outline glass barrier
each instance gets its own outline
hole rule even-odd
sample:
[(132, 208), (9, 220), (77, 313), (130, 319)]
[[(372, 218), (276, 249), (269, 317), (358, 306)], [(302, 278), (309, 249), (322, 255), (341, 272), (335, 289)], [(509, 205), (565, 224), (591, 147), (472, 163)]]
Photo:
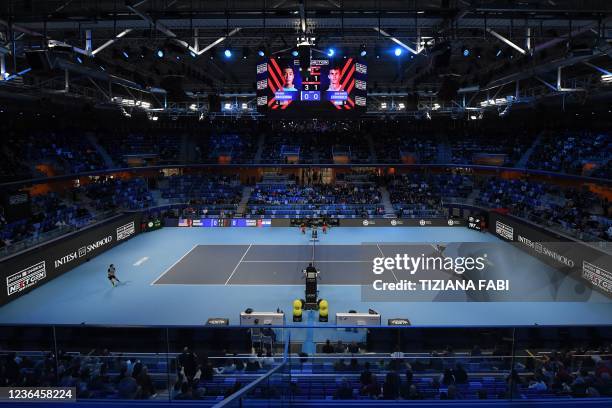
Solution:
[(51, 230), (38, 233), (25, 239), (13, 242), (5, 246), (0, 248), (0, 259), (21, 251), (25, 250), (34, 246), (42, 244), (64, 235), (74, 232), (110, 218), (115, 215), (119, 214), (119, 210), (111, 210), (109, 211), (99, 212), (91, 216), (84, 217), (73, 220), (71, 225), (60, 225)]
[(76, 387), (78, 400), (144, 400), (164, 402), (192, 400), (207, 406), (239, 406), (250, 401), (273, 405), (328, 400), (504, 400), (590, 398), (612, 398), (612, 327), (478, 327), (462, 328), (408, 327), (341, 327), (301, 326), (266, 328), (265, 340), (261, 338), (262, 331), (247, 327), (97, 327), (81, 325), (77, 326), (0, 326), (0, 369), (8, 386), (61, 386)]

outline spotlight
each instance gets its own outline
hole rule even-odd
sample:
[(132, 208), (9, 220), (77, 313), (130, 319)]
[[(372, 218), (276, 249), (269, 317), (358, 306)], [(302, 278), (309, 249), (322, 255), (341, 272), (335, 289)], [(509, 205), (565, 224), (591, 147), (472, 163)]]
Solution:
[(362, 44), (360, 47), (360, 55), (361, 57), (365, 57), (367, 54), (367, 52), (365, 44)]
[(333, 57), (335, 54), (335, 50), (333, 48), (329, 48), (327, 52), (327, 56), (329, 57)]
[(164, 51), (160, 49), (158, 49), (156, 54), (158, 58), (163, 58), (164, 56)]
[(503, 50), (499, 49), (496, 54), (496, 57), (499, 57), (502, 53), (502, 51)]
[(129, 59), (129, 55), (126, 51), (122, 51), (122, 55), (127, 59)]
[(470, 50), (466, 48), (463, 51), (463, 55), (464, 57), (468, 57), (470, 54)]
[(265, 55), (264, 51), (263, 50), (259, 50), (258, 53), (258, 54), (260, 57), (264, 57)]
[(402, 53), (402, 49), (398, 47), (396, 48), (395, 48), (394, 52), (395, 56), (399, 57)]
[(226, 58), (230, 58), (232, 55), (232, 51), (229, 49), (225, 49), (224, 54)]
[(83, 62), (81, 58), (79, 57), (81, 56), (77, 56), (76, 59), (81, 65)]
[(191, 51), (190, 52), (191, 57), (196, 58), (197, 56), (197, 54), (195, 52)]
[(293, 50), (291, 54), (292, 54), (293, 57), (298, 57), (299, 53), (298, 54), (298, 50)]

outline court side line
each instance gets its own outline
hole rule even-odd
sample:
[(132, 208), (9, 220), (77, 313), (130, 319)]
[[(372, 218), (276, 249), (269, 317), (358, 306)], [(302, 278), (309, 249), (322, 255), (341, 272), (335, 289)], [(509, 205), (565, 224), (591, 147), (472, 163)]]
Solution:
[(228, 286), (227, 285), (233, 276), (240, 264), (243, 260), (246, 255), (252, 246), (254, 244), (250, 244), (248, 248), (245, 251), (242, 257), (239, 261), (230, 275), (225, 283), (225, 286)]
[[(385, 257), (383, 251), (381, 249), (379, 244), (377, 243), (376, 245), (379, 250), (381, 255), (383, 258)], [(394, 269), (391, 269), (391, 273), (392, 273), (397, 283), (398, 281), (399, 283), (399, 281), (396, 276), (393, 270)]]
[(174, 263), (165, 271), (160, 275), (150, 284), (151, 286), (155, 284), (160, 278), (168, 272), (177, 264), (183, 259), (196, 248), (200, 244), (196, 244), (186, 253)]
[(150, 258), (145, 256), (134, 263), (133, 266), (139, 266), (143, 263), (147, 261)]

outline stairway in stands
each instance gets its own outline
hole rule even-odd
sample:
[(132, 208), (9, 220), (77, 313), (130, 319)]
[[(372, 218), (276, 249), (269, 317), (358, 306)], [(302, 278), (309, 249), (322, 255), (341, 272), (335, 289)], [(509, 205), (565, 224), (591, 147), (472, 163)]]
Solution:
[(87, 131), (86, 135), (87, 139), (100, 155), (103, 158), (106, 168), (115, 168), (116, 166), (111, 157), (105, 149), (98, 142), (94, 134)]
[(373, 163), (378, 163), (378, 160), (374, 143), (373, 139), (371, 134), (368, 133), (366, 137), (367, 137), (367, 140), (370, 153), (370, 162)]
[(441, 164), (448, 164), (452, 162), (452, 149), (450, 145), (446, 142), (442, 142), (438, 144), (437, 148), (437, 152), (436, 163)]
[(262, 132), (259, 136), (257, 150), (253, 159), (253, 163), (257, 163), (255, 164), (261, 163), (261, 157), (264, 149), (265, 141), (265, 136)]
[(388, 217), (395, 216), (395, 211), (392, 204), (390, 199), (390, 195), (386, 187), (380, 187), (379, 190), (381, 193), (381, 202), (384, 206), (385, 213), (385, 217)]
[(195, 141), (191, 138), (189, 134), (182, 134), (181, 138), (179, 150), (179, 161), (184, 163), (188, 162), (192, 162), (196, 161), (200, 159), (196, 154), (196, 145)]
[(514, 167), (517, 168), (526, 168), (527, 166), (528, 161), (531, 155), (535, 149), (540, 143), (543, 135), (539, 134), (531, 146), (525, 152), (519, 160)]
[(244, 215), (247, 209), (247, 205), (250, 197), (253, 190), (253, 188), (248, 186), (244, 186), (246, 187), (243, 187), (242, 197), (237, 210), (237, 215)]

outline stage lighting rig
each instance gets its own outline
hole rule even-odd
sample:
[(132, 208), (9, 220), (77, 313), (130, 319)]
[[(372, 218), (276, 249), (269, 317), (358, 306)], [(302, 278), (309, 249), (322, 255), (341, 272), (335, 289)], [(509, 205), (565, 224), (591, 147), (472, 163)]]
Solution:
[(301, 37), (297, 37), (297, 46), (298, 48), (303, 46), (308, 47), (314, 47), (315, 45), (316, 37), (315, 37), (299, 36)]

